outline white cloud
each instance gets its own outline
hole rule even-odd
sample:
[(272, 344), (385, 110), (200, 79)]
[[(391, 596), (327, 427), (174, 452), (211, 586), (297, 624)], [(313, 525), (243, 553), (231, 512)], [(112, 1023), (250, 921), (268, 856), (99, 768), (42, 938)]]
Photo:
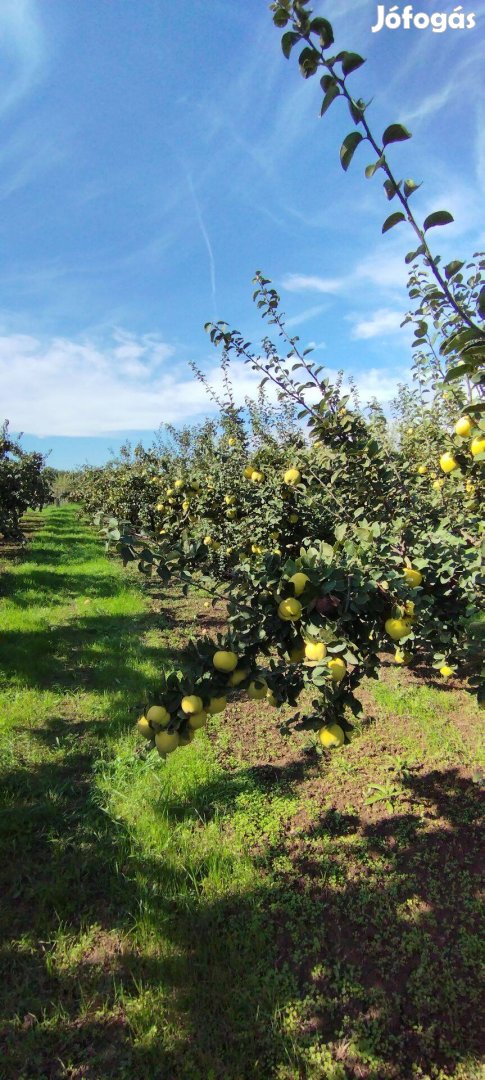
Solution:
[(338, 278), (325, 278), (317, 276), (290, 273), (286, 274), (282, 282), (282, 288), (290, 292), (314, 292), (326, 294), (333, 294), (337, 292), (342, 288), (343, 280)]
[[(102, 346), (92, 341), (78, 342), (59, 337), (44, 343), (31, 335), (13, 334), (0, 337), (0, 383), (3, 387), (1, 420), (7, 416), (13, 428), (37, 436), (90, 436), (129, 431), (154, 431), (164, 422), (179, 424), (194, 421), (218, 410), (203, 387), (185, 364), (175, 363), (174, 348), (153, 335), (138, 337), (118, 329), (109, 343)], [(385, 404), (394, 395), (399, 379), (392, 371), (378, 368), (354, 374), (363, 400), (374, 395)], [(242, 362), (231, 363), (231, 376), (236, 404), (243, 405), (247, 397), (255, 398), (261, 375)], [(208, 381), (219, 396), (223, 397), (223, 375), (216, 361), (205, 373)], [(276, 400), (276, 389), (267, 383), (270, 400)], [(327, 369), (331, 379), (336, 377), (337, 371)]]
[[(69, 436), (94, 435), (118, 431), (140, 430), (155, 431), (162, 422), (180, 423), (215, 410), (203, 387), (185, 365), (170, 364), (170, 370), (164, 361), (174, 356), (174, 348), (152, 335), (137, 338), (123, 331), (117, 331), (112, 342), (103, 347), (89, 341), (83, 343), (57, 338), (45, 343), (34, 337), (20, 334), (0, 337), (0, 382), (5, 389), (2, 398), (2, 416), (8, 417), (13, 428), (40, 436), (53, 435)], [(241, 405), (247, 395), (253, 395), (261, 377), (242, 362), (232, 365), (236, 400)], [(217, 391), (222, 392), (222, 373), (216, 365), (207, 372), (208, 379)]]
[(326, 309), (326, 305), (322, 304), (306, 309), (297, 315), (285, 319), (285, 324), (286, 328), (292, 328), (303, 324), (313, 318), (318, 316)]
[(403, 312), (383, 308), (375, 311), (370, 317), (357, 320), (351, 332), (351, 337), (356, 340), (373, 338), (387, 336), (396, 332), (402, 333), (400, 325), (403, 320)]
[[(384, 289), (393, 290), (398, 289), (402, 292), (405, 288), (409, 272), (404, 260), (402, 253), (387, 251), (378, 248), (360, 262), (355, 269), (354, 274), (355, 278), (369, 281), (373, 284)], [(412, 247), (412, 238), (409, 246)]]

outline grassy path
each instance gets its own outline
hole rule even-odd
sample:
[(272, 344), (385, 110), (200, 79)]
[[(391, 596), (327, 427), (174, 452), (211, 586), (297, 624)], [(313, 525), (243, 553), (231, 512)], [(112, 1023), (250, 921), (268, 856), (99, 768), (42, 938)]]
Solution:
[[(479, 789), (472, 779), (475, 738), (462, 698), (394, 680), (376, 688), (374, 722), (347, 750), (321, 765), (295, 746), (290, 752), (255, 706), (237, 706), (164, 766), (155, 754), (147, 757), (132, 729), (146, 690), (156, 685), (158, 664), (173, 662), (196, 613), (196, 601), (172, 600), (156, 618), (138, 581), (105, 556), (93, 535), (70, 506), (31, 516), (36, 528), (28, 551), (0, 577), (0, 1077), (4, 1080), (124, 1080), (411, 1080), (477, 1080), (480, 1075), (478, 897)], [(387, 784), (387, 796), (367, 806), (368, 782)]]

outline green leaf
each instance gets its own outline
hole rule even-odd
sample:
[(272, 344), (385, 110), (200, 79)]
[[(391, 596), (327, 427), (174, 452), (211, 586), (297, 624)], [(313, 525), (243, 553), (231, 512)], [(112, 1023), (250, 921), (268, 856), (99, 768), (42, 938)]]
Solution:
[(414, 261), (418, 256), (422, 255), (425, 251), (425, 245), (420, 245), (416, 250), (408, 253), (405, 257), (405, 263), (408, 265)]
[(319, 57), (318, 52), (314, 49), (306, 46), (302, 51), (299, 57), (299, 65), (302, 76), (306, 79), (314, 75), (318, 68), (319, 64)]
[(399, 190), (402, 181), (400, 181), (396, 184), (388, 179), (384, 182), (383, 186), (386, 192), (387, 197), (389, 201), (393, 199)]
[(467, 371), (467, 365), (460, 363), (454, 367), (450, 368), (447, 373), (443, 381), (444, 383), (448, 383), (464, 377)]
[(412, 137), (408, 129), (399, 123), (395, 123), (387, 127), (383, 135), (383, 146), (396, 142), (404, 141)]
[(445, 276), (448, 281), (458, 273), (464, 265), (464, 262), (459, 260), (453, 260), (445, 266)]
[(342, 52), (335, 58), (342, 63), (342, 71), (344, 76), (346, 76), (360, 67), (365, 63), (365, 59), (358, 54), (353, 52)]
[(445, 210), (438, 211), (431, 214), (425, 219), (423, 227), (425, 231), (433, 227), (445, 225), (454, 221), (453, 215)]
[(355, 131), (348, 134), (343, 141), (340, 151), (340, 158), (343, 170), (347, 171), (353, 157), (355, 150), (364, 137), (360, 132)]
[(485, 318), (485, 284), (481, 289), (478, 299), (477, 308), (478, 312)]
[(337, 83), (333, 82), (329, 87), (324, 97), (320, 111), (320, 116), (324, 115), (336, 97), (340, 95), (340, 91)]
[(282, 37), (281, 41), (281, 45), (284, 56), (288, 59), (290, 56), (293, 46), (300, 40), (300, 36), (297, 32), (291, 31), (287, 31)]
[(392, 228), (398, 223), (406, 220), (404, 213), (399, 211), (392, 214), (387, 218), (382, 227), (382, 232), (383, 234), (388, 231)]
[(349, 109), (352, 119), (356, 124), (361, 122), (367, 107), (366, 102), (361, 98), (356, 101), (352, 99), (348, 102)]
[(410, 197), (414, 191), (418, 190), (423, 184), (418, 184), (412, 179), (406, 179), (404, 182), (404, 194), (406, 198)]
[(366, 178), (372, 178), (377, 170), (385, 163), (385, 157), (381, 155), (375, 163), (368, 165), (365, 169), (365, 174)]
[(325, 49), (332, 45), (334, 41), (333, 29), (331, 23), (325, 18), (318, 17), (312, 20), (310, 24), (310, 31), (313, 33), (318, 33), (322, 48)]
[(278, 8), (275, 12), (273, 16), (273, 22), (277, 27), (282, 28), (288, 24), (289, 18), (289, 13), (283, 8)]

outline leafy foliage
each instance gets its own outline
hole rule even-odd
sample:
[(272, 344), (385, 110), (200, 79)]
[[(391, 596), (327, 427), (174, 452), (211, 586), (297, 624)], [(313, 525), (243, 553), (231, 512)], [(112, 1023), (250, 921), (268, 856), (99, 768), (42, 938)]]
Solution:
[(14, 440), (10, 434), (7, 420), (0, 429), (0, 533), (5, 537), (18, 538), (23, 534), (20, 525), (20, 518), (27, 508), (35, 509), (40, 508), (49, 501), (50, 491), (50, 477), (44, 466), (44, 457), (37, 452), (27, 453), (23, 450), (18, 439)]

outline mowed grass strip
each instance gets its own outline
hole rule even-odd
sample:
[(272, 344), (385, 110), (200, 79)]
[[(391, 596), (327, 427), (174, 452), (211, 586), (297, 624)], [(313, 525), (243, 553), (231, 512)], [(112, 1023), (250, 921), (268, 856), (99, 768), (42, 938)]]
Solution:
[(6, 566), (0, 585), (1, 680), (0, 969), (0, 1076), (6, 1080), (141, 1078), (148, 1080), (400, 1080), (477, 1080), (480, 1075), (479, 970), (480, 953), (478, 888), (480, 789), (473, 772), (470, 732), (476, 715), (465, 710), (461, 696), (390, 679), (372, 690), (375, 712), (346, 750), (318, 761), (296, 740), (289, 746), (279, 735), (275, 710), (238, 702), (165, 763), (147, 751), (132, 729), (161, 664), (175, 664), (203, 601), (167, 596), (157, 617), (151, 613), (140, 579), (109, 559), (74, 507), (45, 510), (28, 550), (17, 563)]

